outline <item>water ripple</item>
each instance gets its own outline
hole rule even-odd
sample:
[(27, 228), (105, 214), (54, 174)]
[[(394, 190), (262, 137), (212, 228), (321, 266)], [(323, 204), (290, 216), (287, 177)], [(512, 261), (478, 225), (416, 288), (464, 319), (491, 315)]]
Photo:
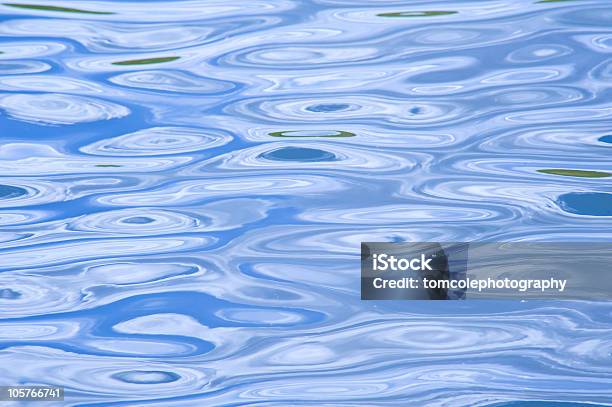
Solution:
[(109, 156), (148, 156), (185, 153), (217, 147), (225, 144), (231, 141), (231, 137), (216, 130), (179, 127), (154, 127), (106, 140), (102, 140), (82, 148), (81, 151), (89, 154)]
[(230, 169), (266, 168), (271, 169), (304, 168), (338, 170), (356, 168), (367, 169), (371, 171), (392, 171), (414, 167), (416, 162), (414, 158), (400, 156), (390, 153), (368, 151), (354, 147), (349, 148), (344, 146), (313, 143), (305, 145), (300, 145), (277, 142), (274, 147), (270, 144), (237, 151), (227, 158), (223, 157), (219, 167)]
[(21, 179), (6, 179), (5, 177), (0, 185), (0, 208), (9, 208), (39, 205), (47, 203), (61, 201), (66, 199), (67, 191), (64, 185), (48, 182), (36, 181)]
[(131, 112), (128, 108), (114, 103), (86, 97), (70, 95), (50, 94), (15, 94), (0, 96), (0, 108), (4, 109), (9, 115), (16, 119), (30, 122), (53, 125), (63, 125), (106, 120), (126, 116)]
[(110, 81), (116, 84), (128, 87), (151, 91), (156, 90), (166, 92), (171, 92), (197, 94), (215, 94), (233, 89), (235, 85), (231, 83), (218, 80), (190, 75), (180, 72), (171, 72), (159, 70), (148, 70), (144, 71), (131, 72), (118, 75), (111, 78)]
[[(268, 98), (261, 101), (255, 101), (243, 100), (243, 104), (225, 110), (230, 114), (237, 114), (251, 115), (260, 119), (267, 117), (280, 121), (294, 120), (304, 122), (312, 121), (319, 122), (324, 114), (326, 121), (331, 123), (338, 122), (346, 123), (350, 121), (370, 121), (387, 122), (392, 124), (419, 125), (433, 124), (450, 121), (465, 113), (461, 107), (448, 103), (429, 101), (418, 99), (412, 101), (404, 99), (389, 99), (361, 96), (355, 97), (335, 95), (331, 98), (323, 99), (310, 98), (302, 100), (281, 100), (275, 101)], [(329, 104), (332, 99), (334, 104)]]
[(33, 60), (31, 61), (22, 60), (17, 62), (9, 61), (4, 61), (0, 62), (0, 74), (4, 75), (13, 74), (22, 74), (37, 73), (44, 72), (52, 68), (51, 66), (43, 62)]

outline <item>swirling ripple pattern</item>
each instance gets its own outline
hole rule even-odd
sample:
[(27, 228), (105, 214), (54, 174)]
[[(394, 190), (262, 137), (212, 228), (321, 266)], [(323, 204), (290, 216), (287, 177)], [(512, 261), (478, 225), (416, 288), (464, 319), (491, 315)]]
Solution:
[(607, 0), (493, 0), (471, 1), (273, 0), (37, 1), (0, 3), (0, 383), (65, 386), (66, 402), (46, 405), (93, 406), (333, 405), (504, 406), (612, 405), (612, 305), (600, 302), (362, 302), (359, 298), (359, 247), (361, 241), (609, 241), (612, 237), (612, 102), (612, 3)]

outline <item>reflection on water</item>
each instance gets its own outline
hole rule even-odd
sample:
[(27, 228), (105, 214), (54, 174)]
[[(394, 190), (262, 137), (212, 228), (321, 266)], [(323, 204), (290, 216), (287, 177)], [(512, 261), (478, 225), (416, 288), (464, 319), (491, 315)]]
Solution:
[(130, 60), (125, 61), (113, 62), (113, 65), (144, 65), (162, 63), (167, 62), (171, 62), (180, 59), (177, 55), (172, 57), (164, 57), (150, 58)]
[(337, 159), (334, 154), (326, 151), (317, 149), (300, 147), (283, 147), (278, 149), (261, 154), (261, 157), (269, 160), (290, 161), (333, 161)]
[(604, 178), (612, 176), (612, 174), (606, 172), (594, 171), (577, 170), (567, 169), (545, 169), (537, 171), (539, 172), (547, 174), (566, 176), (578, 177), (595, 178)]
[(90, 14), (98, 14), (102, 15), (115, 14), (111, 12), (97, 11), (86, 10), (74, 8), (48, 5), (29, 4), (15, 3), (3, 3), (3, 5), (16, 8), (30, 10), (50, 11), (57, 12), (79, 13)]
[(271, 137), (286, 137), (307, 138), (311, 138), (322, 137), (326, 138), (341, 137), (353, 137), (356, 135), (354, 133), (346, 131), (330, 131), (322, 130), (318, 131), (308, 130), (296, 130), (292, 131), (281, 131), (268, 133)]
[(154, 1), (79, 1), (0, 3), (0, 286), (0, 366), (3, 384), (36, 383), (66, 386), (66, 405), (155, 405), (159, 406), (268, 405), (554, 406), (612, 403), (612, 310), (609, 304), (592, 302), (471, 302), (453, 303), (362, 302), (359, 298), (359, 254), (361, 241), (610, 241), (612, 227), (611, 150), (612, 4), (605, 0), (489, 0), (477, 1), (256, 0), (234, 3), (216, 0)]

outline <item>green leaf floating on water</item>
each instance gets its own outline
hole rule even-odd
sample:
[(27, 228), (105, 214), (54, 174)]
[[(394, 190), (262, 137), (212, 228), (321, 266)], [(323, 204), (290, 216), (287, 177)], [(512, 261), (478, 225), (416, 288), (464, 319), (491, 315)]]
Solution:
[(535, 2), (536, 4), (543, 3), (551, 3), (560, 2), (577, 1), (575, 0), (540, 0)]
[(123, 66), (130, 65), (143, 65), (160, 63), (171, 62), (181, 58), (178, 56), (174, 56), (172, 57), (165, 57), (151, 58), (131, 60), (121, 61), (111, 63), (114, 65), (119, 65)]
[(376, 15), (382, 17), (427, 17), (440, 16), (457, 14), (457, 11), (414, 11), (410, 12), (398, 12), (382, 13)]
[[(284, 131), (272, 132), (268, 135), (274, 137), (299, 138), (331, 138), (352, 137), (356, 136), (354, 133), (346, 131), (320, 131), (320, 134), (317, 134), (318, 131), (306, 131), (295, 130), (291, 131)], [(337, 134), (330, 134), (335, 133)]]
[(94, 166), (96, 167), (109, 168), (109, 167), (112, 168), (121, 167), (121, 165), (109, 164), (98, 164)]
[(33, 10), (46, 11), (66, 12), (71, 13), (93, 14), (100, 15), (107, 15), (116, 14), (113, 12), (109, 12), (95, 11), (85, 10), (73, 8), (63, 7), (44, 5), (26, 4), (12, 3), (3, 3), (3, 5), (10, 7), (17, 8)]
[(577, 177), (598, 178), (603, 178), (612, 176), (612, 174), (606, 172), (592, 171), (579, 170), (563, 169), (544, 169), (542, 170), (537, 170), (538, 172), (548, 174), (554, 175), (569, 176)]

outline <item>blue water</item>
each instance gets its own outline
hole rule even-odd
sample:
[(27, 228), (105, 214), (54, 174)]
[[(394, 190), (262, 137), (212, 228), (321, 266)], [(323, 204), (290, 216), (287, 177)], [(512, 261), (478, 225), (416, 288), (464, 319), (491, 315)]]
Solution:
[(572, 193), (561, 195), (559, 199), (562, 209), (570, 213), (573, 213), (581, 215), (600, 216), (612, 216), (612, 193), (606, 193), (591, 192), (587, 193)]
[(113, 406), (313, 405), (500, 406), (612, 405), (612, 304), (603, 302), (361, 302), (359, 294), (359, 250), (361, 241), (611, 241), (610, 178), (541, 173), (546, 169), (612, 172), (612, 3), (607, 0), (546, 1), (524, 0), (439, 1), (312, 0), (187, 1), (30, 1), (0, 7), (0, 385), (39, 384), (66, 386), (66, 402), (44, 405)]

